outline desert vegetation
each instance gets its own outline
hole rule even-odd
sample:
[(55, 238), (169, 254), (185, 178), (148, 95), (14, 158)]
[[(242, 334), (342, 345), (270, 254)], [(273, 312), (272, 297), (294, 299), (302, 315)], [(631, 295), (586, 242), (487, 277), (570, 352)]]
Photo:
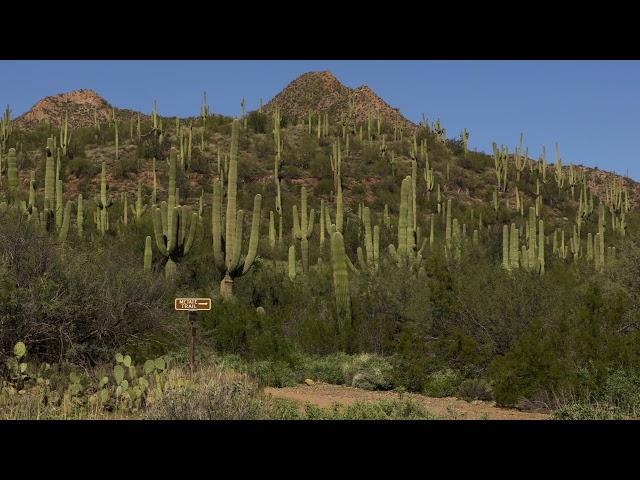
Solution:
[[(637, 418), (640, 405), (640, 254), (636, 183), (627, 178), (562, 162), (559, 145), (550, 161), (544, 148), (535, 160), (521, 137), (515, 147), (495, 144), (489, 154), (469, 150), (469, 130), (452, 139), (438, 120), (414, 125), (367, 92), (339, 90), (341, 102), (321, 110), (317, 98), (304, 96), (304, 81), (258, 110), (230, 118), (210, 112), (205, 95), (200, 117), (185, 119), (163, 117), (155, 104), (149, 117), (94, 102), (92, 108), (67, 109), (62, 101), (57, 117), (13, 119), (7, 109), (0, 132), (0, 418), (298, 419), (377, 418), (435, 418), (420, 405), (404, 400), (326, 408), (298, 406), (263, 395), (262, 386), (285, 387), (311, 380), (372, 390), (401, 391), (495, 402), (498, 406), (549, 411), (556, 419)], [(174, 297), (212, 297), (213, 309), (197, 313), (197, 370), (190, 374), (187, 313), (173, 310)], [(332, 84), (324, 75), (314, 81)]]

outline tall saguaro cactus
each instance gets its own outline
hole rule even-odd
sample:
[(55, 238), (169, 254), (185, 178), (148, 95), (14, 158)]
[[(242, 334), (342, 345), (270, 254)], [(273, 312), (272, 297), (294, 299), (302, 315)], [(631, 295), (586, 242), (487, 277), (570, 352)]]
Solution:
[(66, 205), (63, 212), (63, 218), (61, 226), (58, 234), (58, 238), (62, 243), (66, 242), (68, 234), (70, 223), (72, 203), (71, 201), (67, 201)]
[(351, 311), (347, 265), (344, 243), (342, 235), (338, 230), (332, 234), (331, 241), (331, 247), (332, 261), (334, 290), (338, 322), (338, 330), (343, 331), (351, 326)]
[(54, 152), (55, 150), (53, 138), (47, 138), (45, 173), (45, 204), (47, 204), (49, 208), (52, 208), (54, 204), (55, 186), (55, 167)]
[(198, 214), (190, 211), (189, 207), (178, 205), (175, 185), (177, 152), (175, 146), (171, 148), (169, 160), (169, 177), (168, 202), (162, 201), (159, 207), (152, 207), (154, 232), (157, 248), (165, 258), (165, 276), (170, 277), (175, 273), (176, 262), (188, 254), (193, 244), (198, 220)]
[(412, 204), (412, 180), (411, 176), (407, 176), (403, 181), (401, 187), (401, 192), (400, 212), (398, 220), (398, 244), (397, 249), (393, 244), (389, 245), (388, 250), (393, 259), (396, 261), (399, 267), (419, 268), (422, 260), (422, 253), (426, 245), (426, 239), (425, 237), (419, 250), (417, 248), (417, 233), (413, 226), (414, 214)]
[(366, 254), (360, 246), (357, 249), (357, 256), (360, 267), (363, 271), (377, 271), (379, 267), (380, 227), (377, 225), (371, 228), (370, 210), (368, 207), (364, 207), (363, 212), (363, 220), (365, 232), (364, 239)]
[(140, 220), (147, 207), (146, 205), (143, 205), (142, 196), (142, 186), (140, 182), (138, 182), (137, 196), (135, 206), (133, 205), (131, 206), (131, 210), (135, 217), (136, 221)]
[(105, 234), (109, 228), (108, 208), (112, 206), (113, 202), (109, 193), (108, 192), (108, 185), (106, 179), (106, 162), (102, 162), (102, 168), (100, 184), (100, 195), (95, 200), (98, 210), (97, 214), (98, 216), (97, 220), (98, 230), (101, 234)]
[(254, 197), (253, 213), (248, 251), (246, 256), (241, 256), (243, 225), (244, 214), (243, 210), (237, 210), (237, 166), (238, 132), (239, 128), (238, 120), (234, 119), (232, 129), (232, 137), (227, 186), (227, 202), (224, 234), (222, 228), (222, 193), (219, 179), (214, 181), (212, 217), (213, 248), (214, 260), (216, 266), (223, 276), (220, 286), (220, 294), (225, 301), (232, 300), (234, 279), (247, 273), (252, 266), (257, 254), (259, 235), (261, 203), (262, 198), (259, 193)]
[(297, 205), (293, 204), (293, 232), (296, 239), (300, 240), (301, 244), (301, 252), (303, 271), (306, 274), (309, 270), (309, 255), (308, 242), (313, 232), (315, 216), (315, 212), (313, 208), (308, 215), (307, 211), (307, 195), (306, 188), (303, 186), (301, 190), (301, 210), (298, 217)]
[(16, 151), (14, 148), (10, 148), (8, 152), (7, 159), (7, 180), (9, 195), (11, 201), (17, 201), (17, 197), (19, 192), (19, 187), (18, 172), (16, 158)]
[(77, 218), (76, 222), (77, 226), (77, 233), (79, 238), (83, 238), (84, 232), (84, 215), (83, 200), (83, 196), (81, 193), (78, 195), (77, 208)]
[(147, 236), (145, 240), (144, 260), (143, 267), (144, 272), (150, 272), (152, 265), (152, 241), (151, 236)]

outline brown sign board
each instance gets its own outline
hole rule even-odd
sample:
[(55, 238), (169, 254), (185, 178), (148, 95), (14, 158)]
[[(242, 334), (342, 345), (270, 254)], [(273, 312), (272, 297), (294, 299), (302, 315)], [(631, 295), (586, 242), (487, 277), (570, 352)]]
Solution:
[(191, 311), (206, 310), (211, 310), (212, 304), (212, 300), (209, 298), (175, 298), (175, 310)]

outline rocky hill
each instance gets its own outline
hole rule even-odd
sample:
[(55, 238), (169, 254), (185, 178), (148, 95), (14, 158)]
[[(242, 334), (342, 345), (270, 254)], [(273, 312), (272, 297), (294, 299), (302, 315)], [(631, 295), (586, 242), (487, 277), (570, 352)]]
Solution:
[(331, 119), (336, 120), (348, 119), (352, 123), (361, 123), (367, 121), (370, 114), (375, 118), (379, 117), (386, 123), (393, 125), (400, 125), (409, 130), (415, 130), (417, 126), (401, 115), (398, 109), (392, 107), (377, 95), (366, 85), (352, 89), (344, 85), (330, 71), (308, 72), (295, 79), (268, 103), (264, 109), (271, 114), (277, 104), (283, 116), (299, 119), (307, 119), (310, 111), (313, 115), (327, 113)]
[[(65, 113), (68, 113), (69, 127), (74, 128), (93, 126), (97, 117), (99, 122), (107, 122), (112, 116), (112, 106), (94, 90), (86, 89), (82, 89), (46, 97), (39, 101), (28, 111), (15, 119), (15, 125), (21, 128), (31, 128), (43, 122), (58, 125), (64, 121)], [(130, 110), (115, 108), (116, 117), (120, 120), (126, 120), (137, 113)]]

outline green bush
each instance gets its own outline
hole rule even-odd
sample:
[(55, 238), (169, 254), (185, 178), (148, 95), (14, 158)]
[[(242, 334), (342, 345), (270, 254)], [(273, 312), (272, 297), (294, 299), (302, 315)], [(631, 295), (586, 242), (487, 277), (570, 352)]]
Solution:
[(462, 380), (459, 375), (459, 374), (450, 369), (445, 369), (431, 374), (427, 377), (424, 386), (424, 394), (433, 397), (448, 397), (452, 396), (457, 392)]
[(553, 411), (551, 417), (554, 420), (623, 420), (627, 418), (619, 408), (606, 405), (578, 403), (573, 403), (561, 407)]
[(78, 157), (74, 157), (74, 158), (65, 163), (66, 167), (66, 171), (67, 175), (74, 175), (79, 178), (84, 177), (94, 177), (100, 173), (100, 168), (95, 161), (93, 162), (86, 158)]
[(389, 390), (393, 388), (391, 380), (392, 374), (391, 372), (392, 368), (391, 364), (385, 359), (374, 355), (366, 354), (362, 354), (356, 356), (344, 366), (344, 378), (347, 385), (368, 390)]
[(258, 133), (266, 133), (270, 123), (269, 117), (266, 113), (262, 113), (258, 111), (251, 111), (247, 116), (247, 125), (253, 132)]
[(113, 165), (110, 170), (112, 174), (115, 179), (127, 179), (131, 175), (138, 171), (139, 163), (136, 158), (129, 156), (121, 156)]
[(418, 403), (410, 400), (382, 400), (378, 402), (357, 402), (353, 404), (345, 406), (336, 404), (329, 408), (323, 408), (309, 404), (305, 405), (305, 418), (311, 420), (400, 420), (435, 419), (434, 416)]
[(607, 403), (615, 406), (626, 412), (640, 412), (640, 375), (636, 372), (631, 372), (626, 370), (618, 369), (607, 377), (603, 390), (603, 398)]
[(492, 389), (488, 382), (482, 379), (466, 379), (459, 385), (456, 391), (456, 397), (469, 401), (477, 400), (488, 401), (493, 401), (493, 394)]

